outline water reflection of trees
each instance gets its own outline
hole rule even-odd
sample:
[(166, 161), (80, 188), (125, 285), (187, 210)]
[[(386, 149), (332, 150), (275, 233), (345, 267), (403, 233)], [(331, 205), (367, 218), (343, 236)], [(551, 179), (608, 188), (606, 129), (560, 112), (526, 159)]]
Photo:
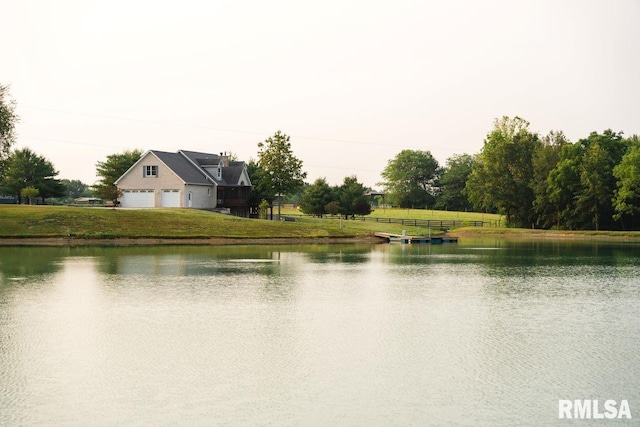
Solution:
[(0, 247), (0, 273), (4, 279), (27, 278), (55, 273), (61, 269), (61, 260), (65, 257), (69, 255), (69, 248), (47, 247)]
[(546, 241), (507, 242), (502, 250), (488, 251), (477, 260), (485, 277), (485, 290), (488, 295), (504, 296), (521, 298), (525, 296), (538, 295), (553, 298), (591, 296), (596, 295), (607, 298), (625, 293), (625, 284), (639, 273), (640, 261), (636, 254), (640, 248), (640, 245), (621, 242), (584, 241)]

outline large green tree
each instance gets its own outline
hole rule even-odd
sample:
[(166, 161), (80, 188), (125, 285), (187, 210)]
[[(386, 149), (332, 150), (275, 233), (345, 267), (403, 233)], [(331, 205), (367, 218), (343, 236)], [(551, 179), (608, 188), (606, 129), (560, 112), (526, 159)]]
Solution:
[(339, 207), (339, 213), (347, 217), (355, 215), (367, 215), (371, 213), (371, 206), (368, 197), (365, 195), (366, 189), (363, 184), (358, 181), (356, 176), (349, 177), (345, 177), (342, 185), (337, 188), (336, 191)]
[(505, 215), (509, 225), (519, 227), (529, 227), (534, 221), (533, 203), (534, 195), (531, 185), (533, 178), (533, 154), (540, 142), (538, 135), (529, 131), (529, 122), (519, 117), (510, 118), (505, 116), (501, 119), (495, 119), (493, 130), (488, 134), (481, 152), (478, 157), (466, 187), (470, 199), (476, 207), (488, 210), (496, 208), (498, 212)]
[(132, 150), (127, 150), (122, 153), (118, 153), (107, 156), (105, 162), (97, 162), (96, 167), (97, 176), (101, 178), (94, 187), (94, 194), (103, 199), (115, 201), (119, 196), (117, 187), (114, 183), (119, 178), (132, 166), (141, 158), (142, 154), (141, 150), (136, 149)]
[(300, 205), (302, 212), (312, 215), (322, 217), (325, 213), (325, 206), (332, 201), (334, 196), (332, 189), (327, 182), (325, 178), (318, 178), (314, 183), (306, 188), (303, 194)]
[(557, 220), (559, 228), (578, 229), (612, 229), (620, 226), (614, 223), (614, 212), (613, 200), (616, 187), (616, 178), (613, 172), (615, 166), (620, 163), (629, 146), (629, 141), (624, 139), (621, 132), (607, 130), (602, 133), (593, 132), (586, 138), (581, 139), (573, 144), (567, 144), (562, 147), (557, 165), (549, 172), (548, 181), (548, 192), (549, 202), (557, 208)]
[(584, 152), (584, 148), (578, 144), (566, 144), (560, 150), (560, 154), (559, 159), (556, 165), (549, 173), (547, 179), (547, 203), (555, 209), (554, 221), (557, 228), (562, 229), (580, 229), (582, 226), (575, 216), (575, 204), (576, 196), (581, 188), (579, 169)]
[(616, 188), (616, 180), (613, 173), (614, 167), (620, 163), (627, 149), (627, 141), (624, 140), (622, 132), (615, 132), (607, 130), (600, 134), (592, 132), (587, 139), (578, 141), (585, 149), (580, 168), (580, 180), (582, 187), (576, 197), (576, 216), (581, 219), (582, 228), (611, 229), (615, 227), (613, 217), (614, 213), (613, 202), (614, 193)]
[(88, 185), (79, 180), (69, 180), (63, 179), (62, 182), (66, 186), (67, 190), (66, 195), (69, 199), (73, 199), (81, 197), (92, 197), (93, 193)]
[(0, 192), (10, 195), (16, 196), (21, 204), (22, 200), (22, 190), (28, 187), (36, 188), (43, 202), (46, 198), (63, 196), (66, 190), (61, 181), (55, 178), (58, 174), (51, 162), (45, 158), (36, 154), (28, 148), (24, 148), (13, 152), (6, 160), (5, 165), (4, 177), (2, 181)]
[(15, 113), (15, 101), (9, 97), (9, 87), (7, 86), (0, 85), (0, 179), (3, 177), (4, 165), (9, 156), (12, 145), (15, 143), (15, 125), (18, 120), (18, 116)]
[(468, 198), (465, 189), (466, 183), (475, 163), (475, 158), (469, 154), (453, 155), (448, 159), (445, 167), (439, 182), (441, 192), (437, 197), (436, 208), (447, 210), (451, 210), (464, 211), (469, 210), (473, 207)]
[(612, 176), (612, 171), (613, 165), (610, 165), (610, 159), (607, 152), (596, 142), (588, 147), (580, 167), (580, 181), (582, 185), (582, 190), (578, 193), (576, 198), (577, 212), (583, 215), (583, 222), (587, 225), (590, 221), (597, 231), (600, 229), (603, 214), (610, 213), (611, 200), (613, 193), (610, 183)]
[(402, 207), (423, 208), (434, 204), (436, 195), (438, 191), (436, 184), (441, 172), (439, 164), (429, 151), (413, 150), (403, 150), (393, 159), (389, 160), (381, 175), (384, 180), (382, 183), (389, 198), (396, 204)]
[(633, 220), (640, 211), (640, 142), (636, 140), (623, 157), (620, 163), (614, 167), (613, 174), (617, 181), (617, 187), (614, 193), (613, 203), (615, 211), (614, 220), (622, 220), (624, 216), (629, 216)]
[[(272, 199), (277, 196), (281, 197), (295, 192), (301, 189), (304, 185), (304, 181), (307, 173), (302, 171), (302, 161), (296, 157), (293, 153), (289, 136), (278, 130), (274, 135), (259, 143), (258, 160), (257, 165), (260, 171), (260, 178), (261, 184), (267, 196)], [(278, 204), (278, 215), (280, 215), (280, 204)]]
[(534, 193), (534, 200), (533, 205), (536, 216), (536, 221), (537, 225), (543, 228), (549, 228), (553, 226), (559, 227), (560, 219), (558, 204), (552, 202), (551, 193), (551, 186), (549, 180), (550, 174), (557, 166), (559, 161), (562, 148), (569, 143), (566, 137), (562, 131), (552, 131), (542, 139), (541, 144), (536, 147), (534, 151), (532, 160), (533, 164), (533, 181), (530, 183)]

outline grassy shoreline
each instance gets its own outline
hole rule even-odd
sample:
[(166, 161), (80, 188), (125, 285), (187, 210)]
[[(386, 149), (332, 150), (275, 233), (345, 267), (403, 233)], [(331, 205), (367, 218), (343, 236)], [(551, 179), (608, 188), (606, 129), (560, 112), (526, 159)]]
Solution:
[[(372, 234), (377, 231), (413, 234), (428, 234), (424, 228), (353, 220), (333, 220), (305, 217), (293, 222), (282, 222), (240, 218), (192, 209), (119, 209), (55, 206), (32, 206), (0, 205), (0, 246), (29, 245), (112, 245), (207, 244), (211, 245), (232, 244), (374, 242), (378, 241)], [(479, 227), (464, 227), (449, 231), (451, 235), (461, 237), (481, 237), (555, 239), (579, 238), (627, 240), (640, 241), (640, 232), (559, 231)], [(421, 212), (409, 212), (414, 217), (418, 217)], [(430, 216), (437, 215), (437, 211), (428, 211)]]

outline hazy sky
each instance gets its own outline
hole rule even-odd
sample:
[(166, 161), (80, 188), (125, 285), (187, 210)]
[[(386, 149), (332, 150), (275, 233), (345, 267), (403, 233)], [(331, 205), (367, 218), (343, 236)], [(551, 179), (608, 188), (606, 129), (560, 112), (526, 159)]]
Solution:
[(356, 175), (361, 182), (374, 188), (386, 163), (404, 148), (428, 150), (443, 164), (453, 154), (478, 153), (496, 117), (517, 115), (530, 121), (532, 131), (562, 130), (573, 141), (608, 128), (628, 134), (640, 133), (640, 0), (428, 1), (302, 1), (269, 1), (0, 0), (1, 26), (0, 84), (9, 85), (19, 116), (17, 148), (27, 147), (54, 162), (60, 177), (95, 183), (95, 163), (126, 149), (186, 150), (235, 153), (243, 160), (257, 157), (257, 144), (278, 130), (290, 135), (294, 152), (302, 161), (310, 182), (324, 176), (332, 184), (339, 184), (345, 176)]

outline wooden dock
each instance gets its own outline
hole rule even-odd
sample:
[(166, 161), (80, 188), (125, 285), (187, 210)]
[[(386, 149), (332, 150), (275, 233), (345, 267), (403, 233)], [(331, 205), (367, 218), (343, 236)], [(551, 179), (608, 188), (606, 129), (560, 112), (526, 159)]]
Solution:
[(458, 243), (458, 238), (449, 236), (416, 236), (401, 234), (397, 234), (380, 232), (376, 232), (374, 236), (385, 239), (390, 243), (415, 244), (431, 244), (454, 243)]

